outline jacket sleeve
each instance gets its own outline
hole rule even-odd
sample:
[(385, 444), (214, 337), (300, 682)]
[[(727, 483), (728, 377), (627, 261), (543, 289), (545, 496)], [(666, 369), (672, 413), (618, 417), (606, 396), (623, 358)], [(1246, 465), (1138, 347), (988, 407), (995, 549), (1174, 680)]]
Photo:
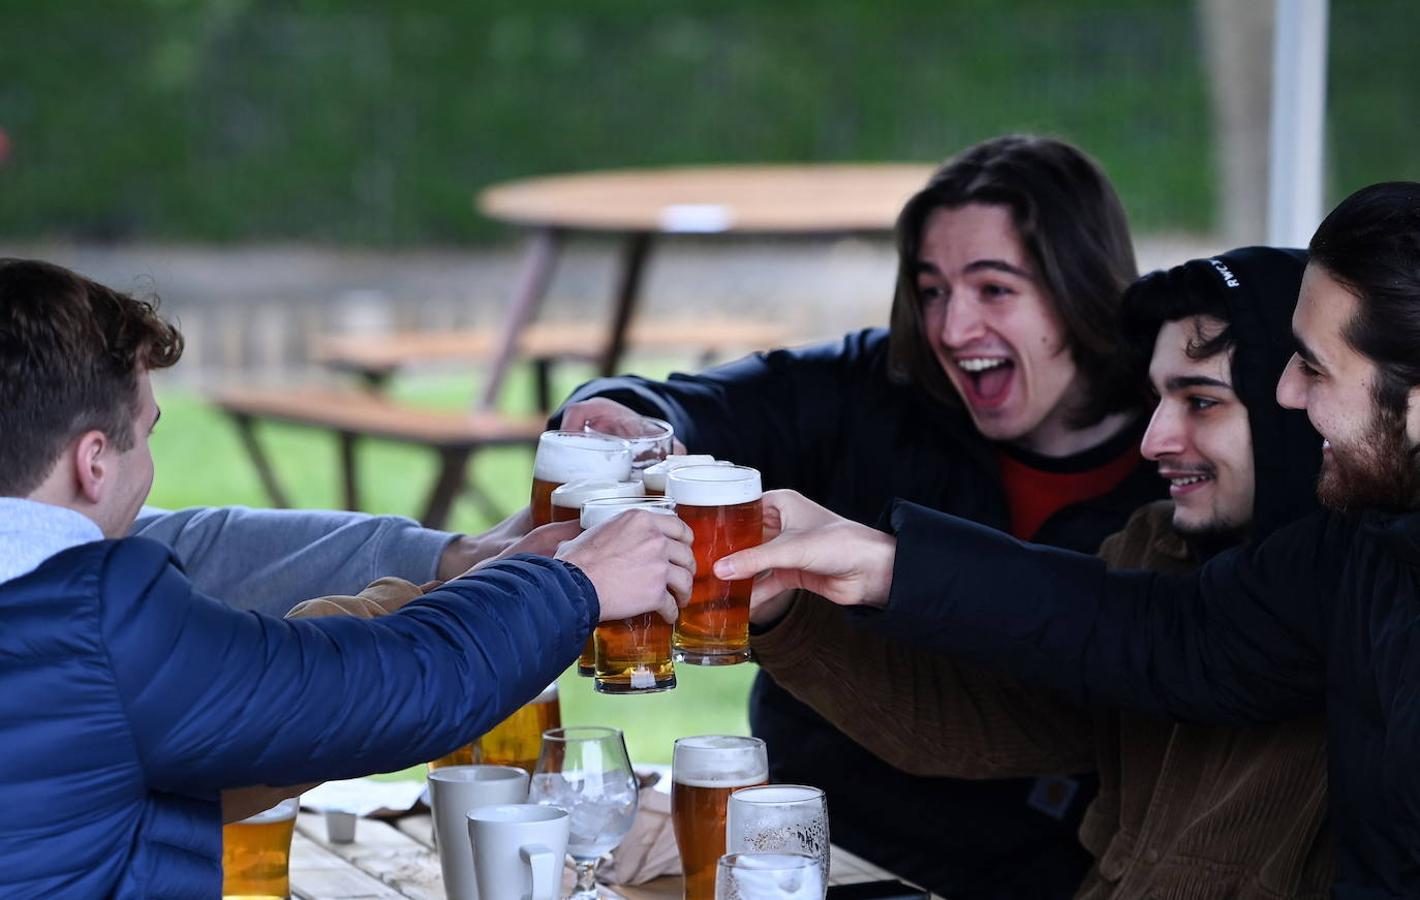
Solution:
[[(760, 469), (769, 485), (799, 484), (802, 471), (816, 459), (831, 452), (843, 426), (844, 411), (852, 406), (847, 395), (878, 338), (870, 331), (847, 336), (844, 340), (807, 347), (759, 353), (694, 375), (674, 374), (663, 383), (630, 376), (595, 380), (574, 391), (568, 403), (603, 396), (645, 414), (667, 419), (690, 452), (704, 453)], [(554, 426), (561, 421), (561, 411), (550, 420)]]
[(103, 570), (101, 632), (143, 769), (152, 788), (189, 794), (251, 784), (279, 785), (351, 777), (392, 770), (440, 756), (485, 731), (544, 689), (576, 656), (600, 612), (594, 588), (578, 568), (535, 556), (517, 556), (453, 581), (391, 615), (372, 620), (338, 617), (284, 621), (234, 609), (195, 591), (159, 545), (133, 540), (118, 542)]
[(854, 624), (843, 610), (811, 595), (801, 595), (783, 620), (770, 630), (751, 639), (758, 662), (778, 683), (817, 711), (855, 741), (896, 768), (920, 777), (993, 778), (1073, 773), (1094, 769), (1094, 720), (1067, 697), (887, 637)]
[(145, 507), (130, 534), (159, 541), (173, 550), (196, 589), (240, 609), (249, 609), (280, 617), (295, 603), (311, 597), (334, 594), (352, 595), (379, 577), (393, 575), (418, 584), (432, 580), (441, 554), (454, 535), (421, 527), (411, 519), (395, 516), (374, 516), (351, 512), (291, 510), (258, 510), (241, 507), (193, 508), (172, 512)]
[(1234, 723), (1275, 722), (1318, 711), (1323, 707), (1326, 608), (1339, 582), (1341, 528), (1333, 519), (1319, 514), (1278, 532), (1257, 547), (1222, 554), (1191, 576), (1170, 576), (1141, 572), (1108, 572), (1097, 558), (1019, 542), (983, 526), (910, 504), (898, 503), (891, 514), (899, 543), (888, 611), (876, 619), (889, 633), (907, 635), (924, 647), (974, 660), (1065, 691), (1087, 704), (1122, 706), (1188, 720)]

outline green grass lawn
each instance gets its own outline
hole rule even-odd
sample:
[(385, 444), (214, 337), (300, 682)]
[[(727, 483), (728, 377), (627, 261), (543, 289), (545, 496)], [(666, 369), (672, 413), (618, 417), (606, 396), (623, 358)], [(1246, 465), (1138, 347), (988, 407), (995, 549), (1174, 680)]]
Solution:
[[(559, 680), (564, 724), (606, 724), (624, 729), (633, 761), (669, 763), (673, 739), (681, 735), (718, 732), (747, 733), (745, 699), (754, 666), (711, 669), (683, 666), (677, 672), (679, 684), (675, 691), (642, 697), (616, 697), (594, 694), (590, 680), (568, 673)], [(150, 503), (171, 509), (195, 505), (265, 505), (266, 499), (230, 424), (194, 392), (164, 385), (160, 378), (157, 391), (163, 418), (151, 441), (158, 471)], [(331, 436), (308, 429), (271, 425), (260, 431), (294, 504), (310, 509), (338, 506), (339, 476), (335, 443)], [(419, 507), (433, 474), (431, 454), (412, 448), (372, 441), (361, 449), (360, 462), (367, 511), (411, 515)], [(473, 473), (502, 507), (510, 511), (526, 502), (531, 468), (530, 453), (524, 450), (491, 452), (475, 462)], [(458, 408), (471, 393), (468, 378), (410, 377), (397, 386), (398, 394), (430, 407)], [(460, 502), (451, 528), (474, 533), (488, 526), (471, 504)], [(525, 384), (511, 383), (507, 396), (529, 396)], [(422, 778), (422, 769), (406, 771)]]

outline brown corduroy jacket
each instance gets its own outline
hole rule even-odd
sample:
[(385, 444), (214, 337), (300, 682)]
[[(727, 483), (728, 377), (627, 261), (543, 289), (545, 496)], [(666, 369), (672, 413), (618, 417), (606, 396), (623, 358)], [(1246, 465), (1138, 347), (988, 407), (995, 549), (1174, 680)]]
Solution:
[[(880, 758), (914, 775), (976, 778), (1011, 777), (1099, 770), (1101, 788), (1081, 825), (1080, 840), (1097, 862), (1076, 893), (1087, 900), (1327, 897), (1335, 862), (1327, 819), (1324, 721), (1313, 718), (1273, 726), (1239, 727), (1186, 724), (1126, 712), (1085, 709), (1064, 695), (892, 640), (850, 621), (842, 610), (815, 596), (802, 596), (778, 624), (751, 639), (757, 658), (776, 680)], [(1172, 505), (1165, 501), (1143, 508), (1100, 549), (1110, 567), (1184, 573), (1198, 565), (1171, 525)]]

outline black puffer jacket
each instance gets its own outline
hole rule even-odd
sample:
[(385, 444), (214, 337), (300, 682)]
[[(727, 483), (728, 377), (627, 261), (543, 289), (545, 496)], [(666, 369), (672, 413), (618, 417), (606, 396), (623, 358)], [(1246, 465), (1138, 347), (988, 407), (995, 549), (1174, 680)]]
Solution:
[[(964, 411), (943, 405), (915, 387), (894, 382), (887, 374), (888, 331), (874, 328), (824, 345), (754, 355), (697, 375), (673, 375), (666, 383), (626, 377), (594, 381), (575, 392), (572, 401), (601, 396), (670, 421), (687, 448), (761, 469), (766, 488), (795, 488), (843, 516), (865, 523), (878, 523), (889, 501), (898, 496), (999, 529), (1009, 527), (1008, 509), (992, 446), (980, 437)], [(1081, 815), (1094, 793), (1094, 779), (1013, 779), (984, 782), (910, 777), (890, 767), (845, 736), (760, 673), (751, 696), (751, 729), (768, 742), (773, 780), (812, 783), (827, 790), (834, 841), (902, 875), (955, 898), (1070, 897), (1091, 863), (1075, 836)], [(1113, 492), (1059, 511), (1036, 534), (1043, 543), (1091, 553), (1140, 506), (1163, 495), (1163, 484), (1143, 461)], [(1101, 463), (1138, 444), (1143, 422), (1089, 454)]]

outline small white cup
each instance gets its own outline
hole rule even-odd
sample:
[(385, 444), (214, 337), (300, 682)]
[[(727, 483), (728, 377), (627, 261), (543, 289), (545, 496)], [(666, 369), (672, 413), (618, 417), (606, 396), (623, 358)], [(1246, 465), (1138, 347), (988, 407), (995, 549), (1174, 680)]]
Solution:
[(449, 900), (481, 900), (474, 870), (474, 858), (465, 817), (469, 810), (486, 805), (520, 803), (527, 799), (529, 779), (528, 773), (520, 768), (508, 766), (475, 765), (442, 767), (429, 773), (428, 784), (445, 890)]
[(342, 810), (328, 810), (324, 813), (328, 840), (332, 843), (350, 843), (354, 841), (357, 817), (355, 813)]
[(558, 900), (569, 834), (568, 812), (559, 808), (534, 804), (506, 804), (477, 807), (467, 814), (468, 835), (472, 844), (480, 900)]

